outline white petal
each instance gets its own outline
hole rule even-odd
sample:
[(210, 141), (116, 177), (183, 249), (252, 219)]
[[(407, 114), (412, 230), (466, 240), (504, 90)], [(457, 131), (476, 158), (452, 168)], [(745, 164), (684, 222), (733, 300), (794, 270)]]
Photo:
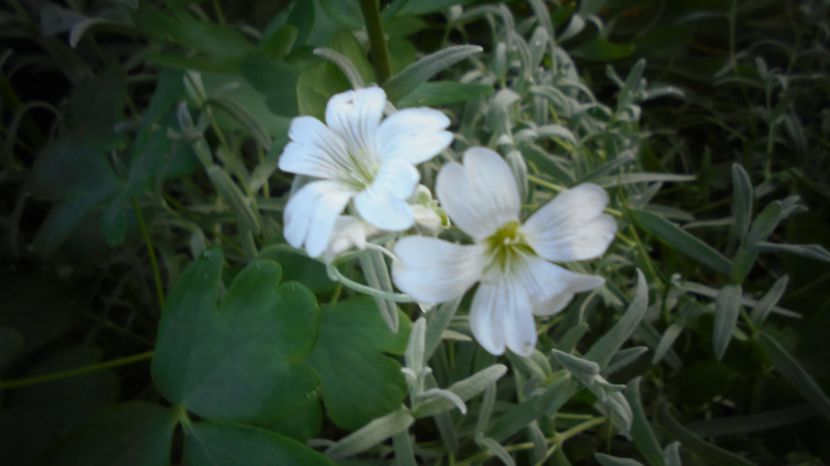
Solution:
[(339, 254), (354, 247), (361, 249), (365, 248), (367, 238), (379, 231), (376, 228), (356, 217), (347, 215), (341, 215), (336, 220), (333, 230), (333, 234), (330, 240), (324, 256), (327, 262), (330, 262)]
[(616, 230), (616, 223), (612, 217), (602, 213), (608, 202), (607, 193), (597, 185), (586, 183), (563, 192), (535, 213), (523, 226), (522, 230), (529, 244), (544, 258), (555, 261), (574, 261), (596, 258), (604, 253), (615, 236)]
[(471, 330), (477, 341), (490, 353), (496, 355), (503, 354), (506, 345), (514, 353), (525, 356), (529, 355), (535, 346), (536, 340), (536, 335), (533, 321), (531, 304), (523, 287), (514, 281), (503, 276), (496, 279), (484, 279), (476, 292), (471, 306), (470, 317)]
[(574, 298), (574, 294), (566, 292), (558, 295), (555, 295), (546, 301), (535, 305), (533, 311), (536, 316), (552, 316), (562, 311), (570, 302)]
[(439, 111), (427, 108), (412, 108), (398, 111), (388, 117), (381, 123), (377, 133), (379, 152), (382, 158), (386, 160), (396, 158), (405, 160), (414, 165), (427, 161), (449, 146), (452, 140), (452, 133), (444, 130), (451, 124), (449, 118)]
[(367, 157), (372, 157), (377, 153), (376, 140), (376, 134), (386, 103), (386, 97), (384, 91), (377, 86), (344, 92), (331, 97), (327, 105), (325, 117), (327, 125), (335, 132), (346, 141), (353, 155)]
[(290, 142), (286, 145), (279, 159), (279, 168), (284, 171), (292, 173), (327, 179), (336, 179), (345, 171), (349, 171), (347, 147), (344, 141), (316, 118), (305, 116), (292, 119), (289, 131)]
[(575, 273), (551, 263), (541, 258), (532, 256), (525, 256), (521, 261), (513, 264), (512, 273), (525, 289), (534, 308), (534, 312), (540, 315), (549, 315), (559, 311), (569, 302), (573, 294), (594, 289), (604, 284), (604, 279), (599, 276)]
[(306, 252), (312, 257), (316, 257), (323, 253), (329, 243), (336, 220), (354, 193), (339, 183), (328, 181), (316, 181), (306, 185), (297, 192), (287, 203), (284, 214), (284, 234), (289, 244), (298, 248), (305, 244)]
[(420, 302), (431, 303), (439, 303), (460, 297), (480, 278), (483, 265), (483, 247), (476, 245), (458, 245), (434, 238), (415, 236), (409, 236), (399, 240), (393, 249), (398, 259), (393, 262), (392, 272), (393, 280), (397, 287)]
[(418, 171), (411, 165), (401, 160), (390, 160), (384, 162), (371, 185), (361, 192), (355, 198), (355, 206), (363, 219), (378, 228), (389, 231), (401, 231), (410, 228), (414, 223), (414, 215), (411, 207), (406, 202), (413, 192), (420, 178)]
[(494, 151), (481, 147), (473, 147), (465, 152), (463, 164), (453, 163), (446, 164), (438, 175), (436, 183), (437, 196), (450, 218), (454, 222), (466, 233), (478, 240), (488, 237), (504, 224), (518, 219), (520, 208), (520, 198), (514, 177), (507, 163)]

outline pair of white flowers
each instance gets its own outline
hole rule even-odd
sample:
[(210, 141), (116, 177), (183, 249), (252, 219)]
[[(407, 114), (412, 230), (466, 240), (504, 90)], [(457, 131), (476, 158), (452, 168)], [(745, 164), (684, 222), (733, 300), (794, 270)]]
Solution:
[[(574, 273), (552, 263), (593, 259), (604, 253), (616, 233), (615, 221), (603, 212), (609, 198), (602, 188), (586, 183), (563, 192), (522, 223), (520, 193), (508, 164), (495, 152), (480, 146), (466, 150), (462, 164), (451, 162), (442, 167), (436, 181), (436, 197), (450, 219), (474, 241), (466, 246), (427, 236), (405, 236), (394, 245), (393, 279), (397, 287), (421, 303), (438, 303), (458, 298), (479, 282), (471, 304), (470, 325), (474, 337), (488, 352), (498, 355), (507, 349), (526, 357), (533, 352), (537, 338), (533, 315), (551, 315), (562, 310), (576, 293), (603, 286), (603, 277)], [(361, 248), (367, 234), (378, 231), (407, 231), (415, 225), (418, 206), (408, 203), (421, 179), (415, 166), (434, 157), (452, 142), (448, 118), (436, 109), (420, 108), (403, 109), (383, 119), (387, 99), (381, 88), (374, 87), (337, 94), (327, 103), (326, 124), (312, 117), (295, 117), (289, 132), (290, 140), (278, 163), (283, 171), (314, 177), (288, 201), (284, 215), (286, 240), (294, 247), (304, 246), (310, 257), (340, 251), (354, 243)], [(361, 218), (341, 214), (347, 208)]]

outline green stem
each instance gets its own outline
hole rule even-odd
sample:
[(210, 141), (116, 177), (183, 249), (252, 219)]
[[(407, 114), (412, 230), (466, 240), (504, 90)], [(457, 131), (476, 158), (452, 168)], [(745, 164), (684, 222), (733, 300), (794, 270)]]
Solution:
[[(606, 417), (596, 417), (579, 424), (561, 433), (557, 433), (548, 439), (549, 443), (553, 444), (552, 449), (548, 452), (548, 456), (554, 452), (557, 447), (561, 447), (564, 442), (573, 437), (581, 433), (607, 421)], [(455, 464), (458, 466), (467, 466), (481, 462), (495, 455), (489, 451), (483, 451)], [(504, 447), (507, 452), (521, 451), (531, 449), (535, 447), (534, 442), (523, 442)]]
[(154, 246), (142, 214), (137, 202), (133, 200), (132, 204), (137, 220), (138, 225), (145, 243), (153, 272), (155, 288), (159, 304), (159, 309), (163, 311), (165, 299), (163, 284)]
[(389, 54), (381, 21), (378, 0), (360, 0), (362, 12), (368, 33), (373, 63), (379, 83), (384, 83), (391, 75), (391, 71)]
[(146, 352), (104, 362), (73, 369), (46, 374), (14, 380), (0, 382), (0, 390), (16, 388), (65, 379), (116, 367), (132, 364), (152, 358), (153, 351)]

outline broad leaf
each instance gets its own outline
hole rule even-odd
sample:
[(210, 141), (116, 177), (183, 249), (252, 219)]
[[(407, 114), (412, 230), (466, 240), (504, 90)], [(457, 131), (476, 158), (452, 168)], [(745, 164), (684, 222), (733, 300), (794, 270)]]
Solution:
[(305, 398), (317, 385), (316, 375), (304, 362), (312, 347), (316, 333), (318, 314), (314, 297), (307, 289), (296, 283), (279, 284), (282, 269), (272, 261), (256, 261), (240, 272), (229, 288), (221, 304), (217, 304), (223, 261), (222, 251), (215, 249), (207, 252), (187, 269), (170, 294), (160, 325), (152, 371), (157, 388), (171, 403), (180, 404), (200, 416), (219, 419), (267, 422), (280, 417), (294, 416)]
[(324, 306), (321, 310), (319, 337), (309, 361), (318, 372), (322, 386), (322, 397), (329, 416), (336, 425), (344, 429), (353, 430), (399, 407), (406, 395), (405, 384), (399, 363), (383, 353), (402, 355), (405, 351), (411, 324), (404, 314), (400, 313), (400, 327), (397, 333), (391, 332), (381, 317), (374, 301), (369, 297), (357, 297), (332, 305)]
[(171, 410), (152, 403), (140, 401), (133, 401), (116, 405), (97, 416), (76, 433), (66, 439), (54, 454), (54, 458), (49, 464), (60, 466), (106, 466), (110, 465), (133, 466), (158, 466), (170, 464), (171, 456), (171, 445), (176, 422), (175, 415)]
[(324, 456), (301, 443), (273, 432), (249, 426), (204, 422), (200, 422), (192, 425), (186, 433), (184, 448), (184, 463), (191, 466), (213, 466), (217, 465), (228, 466), (276, 465), (333, 466), (333, 463)]

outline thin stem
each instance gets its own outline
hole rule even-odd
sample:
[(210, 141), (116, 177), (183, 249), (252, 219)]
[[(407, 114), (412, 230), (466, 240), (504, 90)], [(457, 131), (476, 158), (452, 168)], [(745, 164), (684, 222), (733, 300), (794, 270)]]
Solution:
[(67, 370), (20, 379), (0, 382), (0, 390), (18, 388), (42, 383), (55, 381), (78, 376), (108, 369), (136, 363), (152, 358), (153, 351), (146, 352), (104, 362)]
[[(557, 433), (548, 439), (548, 442), (554, 444), (550, 451), (549, 449), (548, 455), (552, 454), (556, 448), (561, 446), (567, 440), (581, 433), (607, 421), (606, 417), (596, 417), (579, 424), (561, 433)], [(468, 466), (485, 460), (495, 455), (489, 451), (483, 451), (455, 464), (458, 466)], [(534, 442), (524, 442), (503, 447), (508, 452), (520, 451), (535, 448)]]
[(155, 288), (158, 300), (160, 311), (163, 311), (165, 299), (163, 284), (154, 246), (142, 214), (137, 202), (133, 200), (132, 204), (137, 220), (138, 225), (145, 243), (153, 272)]
[(213, 0), (213, 7), (217, 16), (218, 21), (222, 25), (226, 25), (227, 22), (220, 4), (219, 0)]
[(390, 59), (386, 41), (382, 26), (378, 2), (378, 0), (360, 0), (361, 8), (369, 39), (373, 63), (378, 80), (381, 84), (387, 80), (391, 75)]

